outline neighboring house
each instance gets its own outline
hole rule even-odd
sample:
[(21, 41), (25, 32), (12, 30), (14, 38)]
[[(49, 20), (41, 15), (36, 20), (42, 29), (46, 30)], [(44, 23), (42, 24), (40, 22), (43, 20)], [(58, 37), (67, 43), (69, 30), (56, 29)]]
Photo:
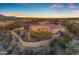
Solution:
[[(15, 24), (15, 21), (0, 21), (0, 31), (2, 31), (9, 30), (5, 27), (10, 24)], [(12, 27), (12, 26), (11, 25), (11, 27)]]
[(9, 24), (16, 23), (13, 21), (0, 21), (0, 26), (4, 26), (3, 27)]

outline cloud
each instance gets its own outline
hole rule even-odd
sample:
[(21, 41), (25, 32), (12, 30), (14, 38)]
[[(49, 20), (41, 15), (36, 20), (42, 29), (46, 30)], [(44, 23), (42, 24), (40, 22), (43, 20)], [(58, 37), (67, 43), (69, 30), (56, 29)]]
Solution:
[(67, 7), (72, 8), (76, 8), (75, 4), (73, 3), (69, 3), (69, 6)]
[(74, 12), (79, 13), (79, 10), (75, 10)]
[(64, 7), (62, 4), (56, 3), (52, 5), (51, 8), (60, 8)]
[(64, 8), (62, 7), (69, 8), (77, 8), (75, 4), (73, 3), (68, 3), (68, 5), (67, 6), (63, 4), (59, 3), (56, 3), (52, 4), (51, 8)]
[(71, 11), (77, 14), (79, 13), (79, 10), (73, 10)]

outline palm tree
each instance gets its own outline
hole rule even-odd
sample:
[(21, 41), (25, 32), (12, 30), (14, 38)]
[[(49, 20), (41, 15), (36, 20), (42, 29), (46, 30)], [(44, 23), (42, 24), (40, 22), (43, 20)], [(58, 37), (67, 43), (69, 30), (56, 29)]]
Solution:
[(31, 36), (30, 33), (31, 35), (30, 28), (30, 23), (27, 23), (27, 34), (28, 40), (32, 39), (29, 37)]

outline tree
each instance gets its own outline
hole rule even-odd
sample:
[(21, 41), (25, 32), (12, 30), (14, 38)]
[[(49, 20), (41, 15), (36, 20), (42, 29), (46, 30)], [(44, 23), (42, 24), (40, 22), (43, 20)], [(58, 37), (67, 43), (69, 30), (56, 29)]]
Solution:
[(63, 40), (67, 42), (71, 40), (72, 40), (72, 36), (74, 36), (69, 32), (61, 32), (61, 36), (65, 39)]
[(53, 41), (52, 40), (50, 44), (51, 48), (51, 54), (57, 54), (60, 55), (58, 54), (63, 55), (70, 55), (79, 54), (79, 46), (73, 43), (72, 41), (72, 37), (69, 33), (65, 32), (63, 33), (57, 38), (56, 37)]
[(62, 20), (61, 23), (61, 25), (65, 26), (67, 28), (73, 23), (69, 23), (71, 22), (67, 20)]
[(50, 46), (49, 45), (45, 45), (43, 49), (45, 50), (43, 51), (45, 55), (50, 55), (51, 50), (50, 52)]
[(60, 20), (58, 19), (49, 19), (50, 24), (60, 24)]
[(69, 31), (70, 32), (74, 34), (79, 36), (79, 25), (78, 24), (74, 24), (72, 25), (67, 28)]

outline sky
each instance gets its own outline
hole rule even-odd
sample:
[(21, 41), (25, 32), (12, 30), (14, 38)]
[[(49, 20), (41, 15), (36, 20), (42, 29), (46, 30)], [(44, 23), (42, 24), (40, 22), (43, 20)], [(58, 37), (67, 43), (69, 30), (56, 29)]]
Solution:
[(37, 16), (44, 17), (42, 16), (49, 17), (67, 17), (71, 16), (69, 17), (74, 16), (75, 18), (75, 16), (79, 17), (79, 4), (77, 3), (0, 3), (0, 14), (8, 15), (11, 16), (9, 15), (14, 16)]

